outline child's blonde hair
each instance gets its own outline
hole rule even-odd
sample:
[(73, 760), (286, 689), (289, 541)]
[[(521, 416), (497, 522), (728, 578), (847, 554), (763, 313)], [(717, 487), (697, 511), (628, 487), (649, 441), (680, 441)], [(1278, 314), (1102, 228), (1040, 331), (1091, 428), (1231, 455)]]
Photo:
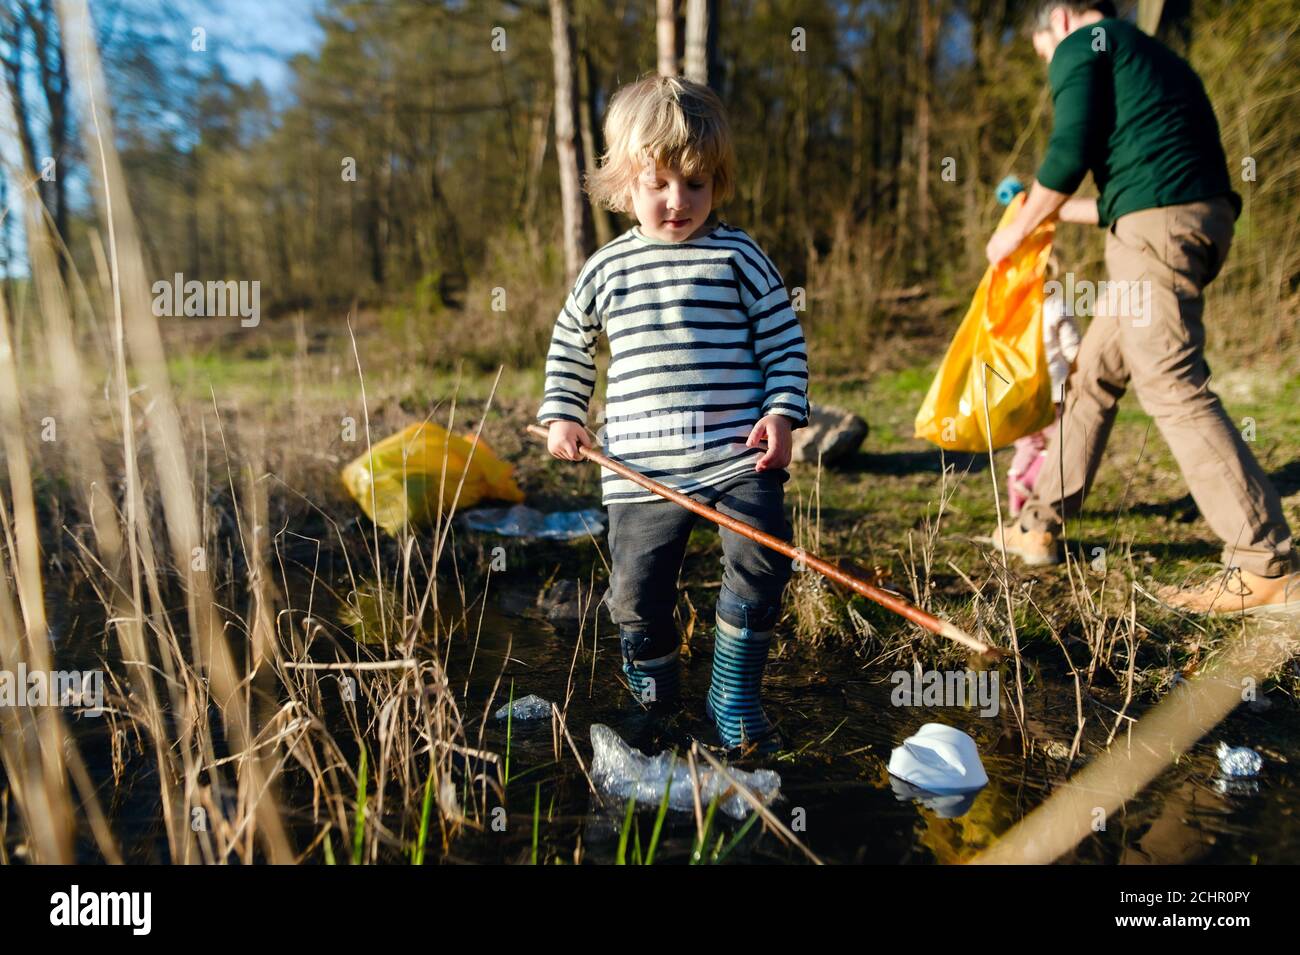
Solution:
[(586, 188), (593, 201), (615, 211), (630, 212), (629, 189), (644, 167), (651, 163), (672, 167), (686, 176), (713, 175), (713, 206), (720, 205), (733, 195), (735, 186), (735, 158), (730, 130), (720, 98), (707, 86), (681, 77), (652, 75), (620, 88), (611, 101), (604, 124), (606, 149), (599, 168), (586, 176)]

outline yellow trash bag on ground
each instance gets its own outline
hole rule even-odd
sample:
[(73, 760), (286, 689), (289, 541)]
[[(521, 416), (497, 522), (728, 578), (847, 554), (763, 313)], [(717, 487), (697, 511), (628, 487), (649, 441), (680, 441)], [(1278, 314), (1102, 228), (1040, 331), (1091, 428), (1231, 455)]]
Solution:
[[(1004, 446), (1044, 428), (1054, 420), (1051, 384), (1042, 331), (1044, 276), (1054, 237), (1055, 220), (1042, 223), (1007, 260), (986, 270), (971, 305), (952, 342), (915, 419), (915, 435), (949, 450), (975, 452)], [(1008, 206), (998, 226), (1008, 225), (1025, 200), (1022, 192)], [(985, 365), (989, 366), (987, 377), (988, 429), (985, 422)]]
[[(475, 448), (472, 440), (453, 435), (439, 425), (427, 422), (412, 425), (374, 445), (369, 454), (363, 454), (344, 468), (341, 477), (349, 493), (371, 519), (391, 534), (407, 523), (416, 526), (431, 524), (438, 509), (449, 510), (454, 500), (458, 509), (470, 507), (486, 498), (519, 504), (525, 496), (513, 479), (513, 467), (496, 456), (480, 436)], [(458, 499), (456, 493), (463, 474), (465, 480)]]

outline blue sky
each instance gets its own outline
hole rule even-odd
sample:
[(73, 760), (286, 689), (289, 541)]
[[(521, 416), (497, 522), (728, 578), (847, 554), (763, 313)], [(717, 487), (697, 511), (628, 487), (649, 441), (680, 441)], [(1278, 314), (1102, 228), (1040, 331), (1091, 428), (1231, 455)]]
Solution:
[(207, 31), (208, 50), (218, 55), (234, 80), (242, 84), (259, 78), (277, 100), (287, 92), (289, 77), (288, 61), (295, 54), (317, 50), (323, 36), (315, 21), (315, 13), (324, 7), (326, 0), (186, 0), (183, 18)]
[[(267, 87), (274, 101), (281, 104), (290, 94), (288, 61), (293, 55), (316, 50), (324, 37), (315, 20), (315, 14), (327, 0), (134, 0), (147, 11), (152, 6), (178, 15), (181, 24), (187, 24), (182, 34), (167, 39), (188, 45), (191, 38), (186, 34), (195, 26), (206, 30), (208, 51), (220, 57), (231, 78), (243, 85), (257, 79)], [(16, 260), (9, 265), (18, 274), (25, 272), (26, 264), (20, 209), (14, 208), (11, 226)], [(0, 130), (0, 158), (12, 169), (18, 164), (17, 137), (9, 130)], [(129, 17), (132, 7), (130, 3), (116, 8), (117, 14)], [(100, 25), (112, 30), (110, 13), (108, 22)], [(78, 196), (81, 190), (74, 186), (71, 191)]]

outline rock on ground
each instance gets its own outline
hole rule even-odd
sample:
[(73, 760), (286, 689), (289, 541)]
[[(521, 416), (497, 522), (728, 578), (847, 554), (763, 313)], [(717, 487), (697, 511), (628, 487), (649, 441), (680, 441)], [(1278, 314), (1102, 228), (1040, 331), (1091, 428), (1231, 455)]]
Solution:
[(808, 426), (793, 432), (793, 461), (816, 464), (820, 455), (823, 464), (834, 464), (855, 453), (870, 432), (867, 422), (859, 416), (843, 409), (828, 405), (817, 404), (811, 406)]

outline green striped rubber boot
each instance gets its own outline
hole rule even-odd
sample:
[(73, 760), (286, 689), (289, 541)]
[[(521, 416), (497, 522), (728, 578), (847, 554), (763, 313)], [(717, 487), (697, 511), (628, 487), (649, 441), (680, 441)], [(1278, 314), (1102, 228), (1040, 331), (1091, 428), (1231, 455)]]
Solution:
[[(719, 597), (711, 683), (706, 702), (706, 712), (714, 722), (724, 745), (729, 748), (755, 746), (761, 752), (772, 752), (780, 748), (780, 737), (761, 706), (761, 683), (772, 639), (776, 610), (756, 614), (753, 604), (747, 605), (724, 588)], [(767, 622), (767, 629), (759, 630), (736, 624), (738, 620), (746, 623)]]
[(647, 631), (620, 626), (620, 645), (623, 657), (623, 671), (628, 679), (629, 689), (635, 701), (650, 710), (661, 713), (674, 711), (680, 706), (680, 646), (675, 646), (669, 651), (655, 657), (642, 659), (642, 655), (652, 642)]

